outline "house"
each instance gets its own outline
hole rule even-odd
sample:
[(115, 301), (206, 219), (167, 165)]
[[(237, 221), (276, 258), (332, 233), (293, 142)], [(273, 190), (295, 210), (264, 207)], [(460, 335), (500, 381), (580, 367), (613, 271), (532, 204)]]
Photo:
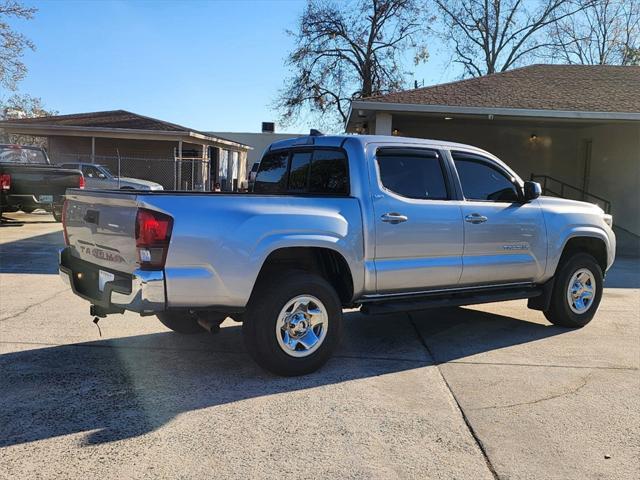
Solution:
[(162, 184), (167, 189), (208, 191), (216, 183), (221, 183), (223, 190), (238, 190), (245, 185), (247, 162), (247, 153), (252, 149), (248, 145), (157, 119), (122, 110), (109, 111), (84, 113), (33, 118), (17, 118), (0, 122), (0, 128), (11, 134), (27, 135), (46, 138), (47, 149), (50, 157), (54, 163), (66, 163), (77, 161), (105, 164), (116, 174), (152, 180)]
[(455, 141), (475, 145), (495, 154), (515, 169), (522, 178), (533, 178), (544, 184), (546, 193), (590, 201), (611, 210), (619, 240), (637, 245), (640, 239), (640, 66), (531, 65), (527, 67), (465, 80), (367, 98), (353, 102), (346, 126), (348, 132), (403, 136)]
[(304, 136), (306, 134), (263, 132), (264, 133), (246, 132), (206, 132), (214, 136), (220, 136), (244, 144), (251, 146), (253, 148), (247, 154), (247, 168), (251, 169), (252, 165), (260, 161), (265, 150), (273, 143), (277, 141)]

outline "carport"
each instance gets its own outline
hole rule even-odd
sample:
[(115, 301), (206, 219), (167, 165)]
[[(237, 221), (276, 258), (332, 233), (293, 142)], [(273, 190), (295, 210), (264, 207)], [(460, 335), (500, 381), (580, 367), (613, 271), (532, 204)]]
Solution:
[(636, 248), (640, 239), (640, 190), (640, 67), (544, 65), (534, 65), (506, 72), (450, 83), (400, 92), (354, 101), (346, 127), (349, 132), (404, 136), (454, 141), (478, 146), (498, 156), (516, 170), (523, 179), (534, 178), (547, 187), (545, 193), (598, 203), (613, 214), (622, 248)]
[(47, 150), (53, 163), (85, 162), (106, 164), (113, 172), (121, 172), (123, 176), (132, 176), (158, 182), (168, 189), (189, 190), (210, 190), (213, 184), (219, 182), (226, 191), (236, 190), (242, 187), (242, 182), (246, 177), (246, 153), (252, 148), (247, 145), (183, 126), (122, 110), (115, 110), (33, 118), (17, 118), (0, 122), (0, 128), (11, 134), (25, 135), (46, 138)]

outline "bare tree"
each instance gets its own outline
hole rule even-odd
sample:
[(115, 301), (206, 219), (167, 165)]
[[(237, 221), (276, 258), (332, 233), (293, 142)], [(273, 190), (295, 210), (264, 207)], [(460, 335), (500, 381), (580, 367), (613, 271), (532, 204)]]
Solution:
[(403, 68), (403, 60), (407, 51), (413, 51), (415, 63), (426, 60), (426, 49), (418, 47), (415, 41), (422, 22), (417, 18), (417, 8), (414, 0), (351, 0), (347, 1), (309, 0), (302, 15), (296, 32), (289, 32), (295, 39), (296, 48), (288, 55), (287, 64), (292, 71), (276, 101), (276, 107), (281, 113), (283, 124), (309, 113), (324, 126), (335, 127), (337, 123), (346, 121), (350, 103), (353, 99), (367, 97), (401, 89), (404, 85), (407, 73)]
[[(47, 109), (40, 98), (22, 94), (14, 94), (6, 100), (0, 99), (0, 120), (14, 120), (23, 118), (40, 117), (44, 116), (57, 115), (58, 111)], [(0, 128), (0, 143), (8, 143), (29, 144), (46, 145), (46, 139), (39, 137), (11, 134)]]
[(438, 31), (454, 48), (453, 61), (463, 66), (465, 76), (478, 76), (507, 70), (521, 63), (538, 51), (551, 45), (544, 35), (544, 30), (552, 24), (570, 16), (583, 9), (586, 4), (577, 4), (571, 0), (434, 0), (442, 16)]
[(551, 37), (553, 45), (548, 49), (548, 57), (572, 64), (612, 64), (623, 65), (638, 64), (640, 60), (640, 3), (636, 1), (624, 0), (596, 0), (578, 13), (554, 23), (551, 29)]
[(0, 84), (10, 90), (16, 90), (18, 82), (23, 79), (27, 71), (26, 65), (22, 61), (22, 57), (26, 49), (34, 50), (35, 46), (28, 38), (13, 29), (8, 22), (10, 18), (23, 19), (31, 19), (36, 11), (35, 8), (26, 7), (16, 0), (0, 0)]

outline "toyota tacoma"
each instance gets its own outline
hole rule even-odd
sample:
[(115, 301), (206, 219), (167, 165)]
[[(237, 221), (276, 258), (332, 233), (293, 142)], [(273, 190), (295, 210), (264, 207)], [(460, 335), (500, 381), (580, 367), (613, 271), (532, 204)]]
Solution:
[(462, 144), (409, 138), (374, 136), (324, 136), (315, 134), (273, 143), (262, 157), (251, 193), (95, 191), (70, 190), (62, 216), (66, 245), (60, 254), (60, 274), (76, 293), (91, 303), (91, 312), (99, 317), (128, 310), (157, 317), (167, 328), (184, 334), (216, 330), (227, 316), (241, 322), (246, 351), (264, 368), (279, 375), (299, 375), (315, 371), (329, 359), (340, 339), (343, 308), (360, 308), (366, 315), (528, 298), (528, 307), (542, 311), (551, 323), (565, 327), (582, 328), (594, 317), (603, 293), (603, 277), (614, 261), (615, 245), (611, 216), (589, 203), (541, 196), (540, 184), (521, 180), (507, 165), (486, 151)]

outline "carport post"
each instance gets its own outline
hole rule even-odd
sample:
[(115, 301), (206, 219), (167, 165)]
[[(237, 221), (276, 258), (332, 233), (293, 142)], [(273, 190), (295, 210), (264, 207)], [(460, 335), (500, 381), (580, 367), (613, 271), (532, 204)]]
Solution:
[(183, 145), (182, 140), (178, 140), (178, 149), (176, 159), (177, 171), (176, 180), (177, 186), (176, 190), (181, 190), (182, 188), (181, 182), (182, 160), (182, 151)]
[(95, 137), (91, 137), (91, 163), (95, 163)]

